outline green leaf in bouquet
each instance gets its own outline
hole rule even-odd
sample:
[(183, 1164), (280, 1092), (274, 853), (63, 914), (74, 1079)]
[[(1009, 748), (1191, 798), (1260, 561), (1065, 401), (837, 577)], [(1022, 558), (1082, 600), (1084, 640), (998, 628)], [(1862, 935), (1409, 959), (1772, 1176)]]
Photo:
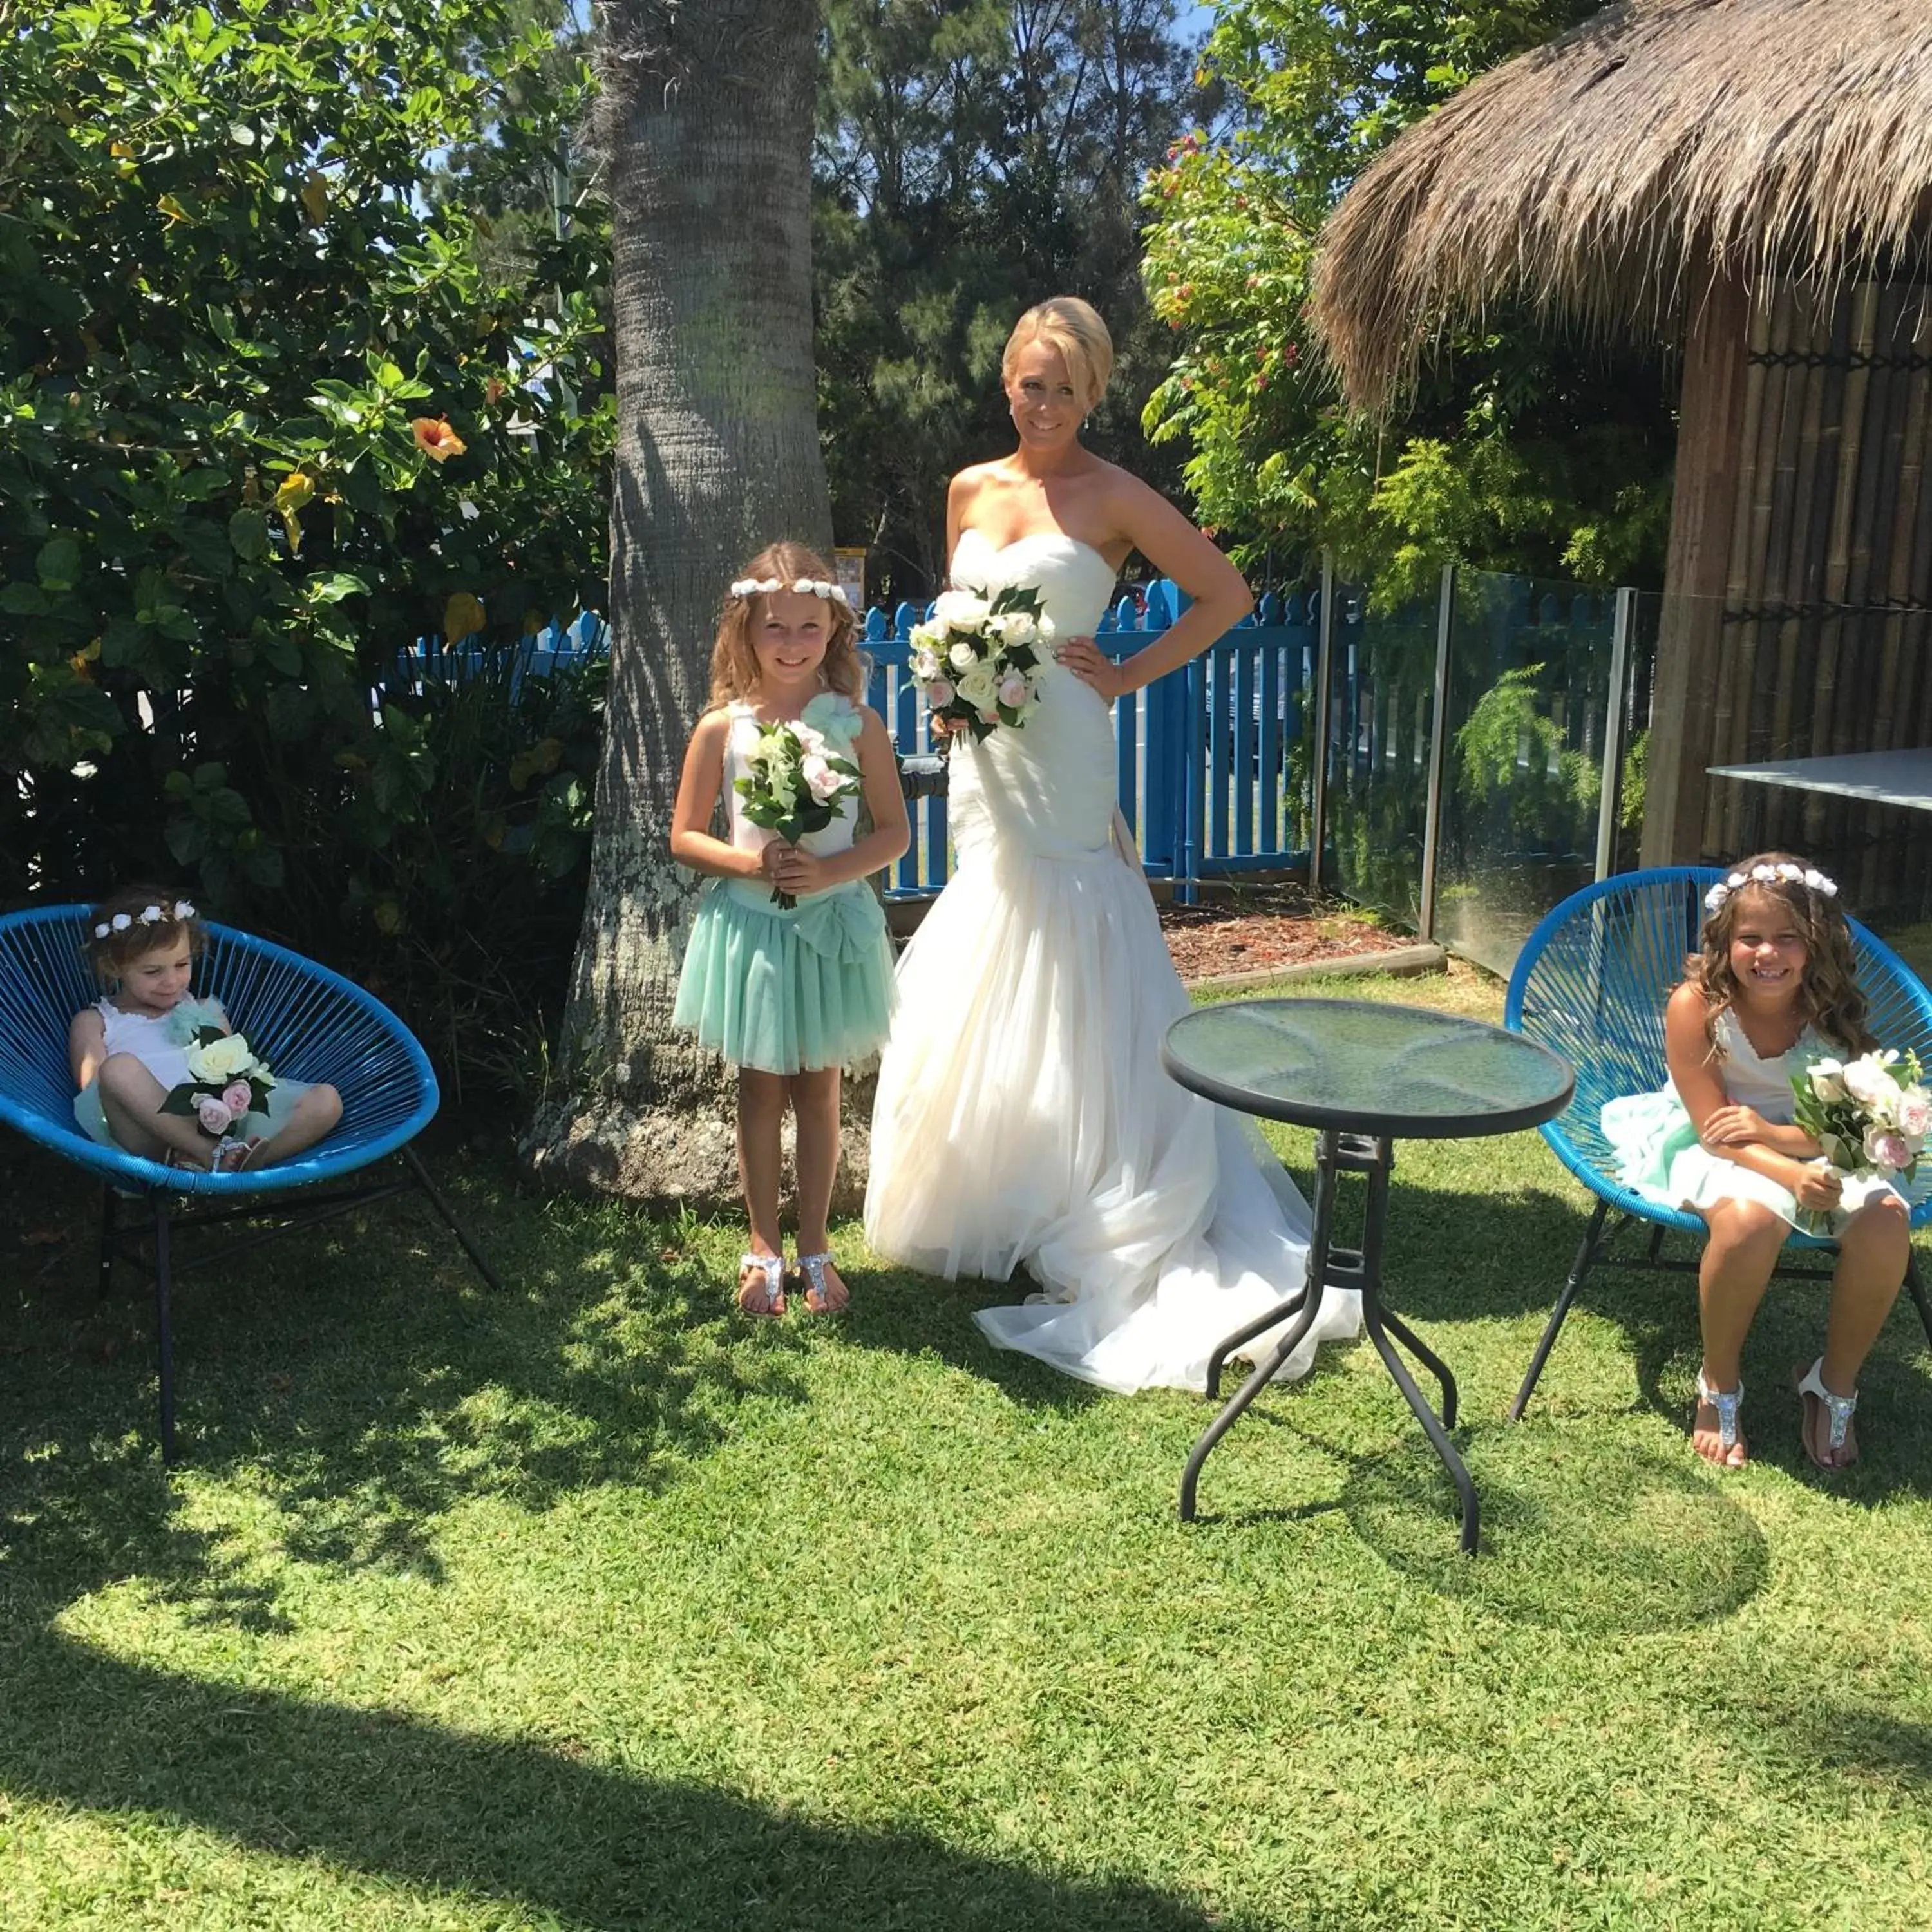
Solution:
[(165, 1096), (158, 1110), (160, 1113), (190, 1119), (196, 1118), (198, 1100), (201, 1096), (194, 1087), (184, 1084), (171, 1090)]

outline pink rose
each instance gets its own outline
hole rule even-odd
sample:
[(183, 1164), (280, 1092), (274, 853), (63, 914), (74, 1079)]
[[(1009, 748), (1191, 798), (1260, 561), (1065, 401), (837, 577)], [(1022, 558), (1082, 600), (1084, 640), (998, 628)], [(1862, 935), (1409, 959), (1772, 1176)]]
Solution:
[(1909, 1090), (1900, 1097), (1897, 1109), (1897, 1124), (1901, 1133), (1918, 1138), (1932, 1132), (1932, 1100), (1922, 1091)]
[(218, 1136), (226, 1132), (233, 1123), (234, 1113), (223, 1099), (213, 1096), (203, 1096), (196, 1102), (196, 1113), (200, 1124), (204, 1131), (212, 1136)]
[(252, 1105), (252, 1090), (247, 1081), (238, 1079), (230, 1085), (220, 1096), (221, 1102), (226, 1106), (232, 1119), (238, 1120), (246, 1115)]
[(1001, 682), (998, 691), (999, 703), (1010, 708), (1017, 708), (1025, 702), (1030, 692), (1024, 675), (1018, 672), (1010, 672)]
[(954, 688), (951, 682), (943, 678), (933, 680), (928, 686), (926, 694), (929, 707), (934, 711), (942, 710), (953, 702), (955, 694)]
[(1868, 1160), (1880, 1169), (1894, 1171), (1904, 1168), (1912, 1159), (1912, 1150), (1900, 1133), (1875, 1126), (1868, 1130), (1864, 1138), (1864, 1151)]
[(982, 722), (990, 725), (998, 724), (1001, 721), (996, 706), (980, 710), (977, 714)]
[(832, 770), (824, 756), (813, 752), (806, 755), (801, 762), (801, 775), (814, 799), (822, 803), (827, 802), (838, 792), (843, 781), (840, 775)]

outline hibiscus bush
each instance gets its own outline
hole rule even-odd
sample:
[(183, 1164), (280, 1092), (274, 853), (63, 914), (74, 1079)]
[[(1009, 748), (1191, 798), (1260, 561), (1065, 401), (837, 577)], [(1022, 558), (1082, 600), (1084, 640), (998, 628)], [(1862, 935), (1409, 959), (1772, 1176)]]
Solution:
[(533, 228), (518, 250), (493, 245), (493, 212), (540, 178), (585, 104), (581, 69), (559, 79), (554, 35), (515, 30), (530, 10), (509, 0), (76, 1), (0, 17), (0, 896), (91, 892), (124, 876), (190, 877), (210, 909), (400, 982), (411, 951), (446, 953), (435, 974), (464, 981), (463, 946), (514, 963), (520, 932), (470, 928), (580, 884), (597, 697), (577, 686), (518, 694), (486, 674), (469, 692), (412, 689), (393, 676), (398, 652), (426, 633), (468, 642), (484, 659), (552, 616), (602, 604), (609, 428), (597, 310), (607, 232), (594, 218)]

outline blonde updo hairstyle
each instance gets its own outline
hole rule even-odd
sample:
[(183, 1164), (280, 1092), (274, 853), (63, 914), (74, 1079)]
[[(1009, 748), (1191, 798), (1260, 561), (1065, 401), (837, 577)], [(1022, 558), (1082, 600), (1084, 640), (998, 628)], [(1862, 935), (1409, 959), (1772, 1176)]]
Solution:
[(1102, 398), (1110, 377), (1114, 359), (1113, 343), (1104, 320), (1090, 304), (1076, 296), (1057, 296), (1030, 308), (1019, 319), (1006, 344), (1000, 363), (1003, 383), (1010, 382), (1019, 353), (1035, 342), (1043, 342), (1061, 354), (1084, 410), (1091, 410)]
[[(760, 671), (752, 638), (754, 625), (760, 620), (761, 596), (732, 594), (725, 598), (712, 656), (710, 704), (715, 709), (757, 695)], [(845, 602), (828, 597), (824, 600), (828, 622), (827, 645), (820, 674), (826, 686), (857, 703), (864, 701), (867, 670), (857, 649), (857, 616)], [(765, 548), (745, 566), (740, 578), (789, 586), (800, 580), (836, 581), (826, 562), (806, 545), (783, 540)]]

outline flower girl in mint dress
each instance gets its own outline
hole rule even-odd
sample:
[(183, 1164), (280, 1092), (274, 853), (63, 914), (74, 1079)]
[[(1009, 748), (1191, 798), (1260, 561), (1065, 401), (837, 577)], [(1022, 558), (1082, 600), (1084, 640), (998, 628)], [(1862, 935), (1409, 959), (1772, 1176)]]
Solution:
[[(712, 660), (712, 705), (698, 723), (684, 760), (670, 847), (674, 859), (712, 877), (694, 918), (673, 1019), (738, 1067), (738, 1150), (752, 1239), (741, 1262), (736, 1300), (747, 1314), (783, 1314), (788, 1289), (778, 1222), (781, 1125), (788, 1106), (796, 1120), (799, 1264), (808, 1310), (831, 1313), (846, 1306), (848, 1292), (831, 1261), (826, 1225), (839, 1149), (841, 1070), (876, 1052), (888, 1031), (893, 961), (881, 906), (866, 880), (904, 853), (910, 836), (892, 748), (881, 719), (859, 700), (865, 686), (853, 611), (821, 560), (802, 545), (782, 542), (756, 556), (726, 597)], [(722, 797), (730, 824), (722, 839), (710, 830)], [(872, 830), (854, 836), (862, 800)]]
[(1692, 1439), (1699, 1455), (1723, 1467), (1742, 1466), (1748, 1451), (1739, 1426), (1742, 1348), (1783, 1245), (1802, 1210), (1828, 1217), (1838, 1247), (1822, 1354), (1797, 1379), (1803, 1409), (1802, 1444), (1814, 1463), (1827, 1471), (1848, 1466), (1858, 1455), (1852, 1424), (1859, 1370), (1902, 1285), (1909, 1257), (1908, 1203), (1895, 1184), (1875, 1174), (1842, 1175), (1823, 1161), (1818, 1142), (1796, 1122), (1792, 1081), (1819, 1061), (1870, 1051), (1864, 999), (1856, 986), (1852, 938), (1832, 881), (1804, 862), (1775, 851), (1744, 860), (1707, 895), (1701, 951), (1666, 1002), (1664, 1041), (1670, 1081), (1662, 1092), (1610, 1100), (1600, 1118), (1628, 1186), (1663, 1204), (1698, 1213), (1710, 1229), (1699, 1270), (1702, 1355)]
[(289, 1160), (327, 1134), (340, 1119), (341, 1101), (334, 1087), (275, 1077), (258, 1101), (242, 1080), (230, 1089), (234, 1103), (210, 1094), (197, 1116), (160, 1111), (170, 1092), (190, 1082), (189, 1052), (203, 1028), (235, 1030), (218, 1000), (190, 994), (195, 962), (206, 950), (206, 937), (193, 904), (168, 890), (136, 885), (113, 893), (88, 915), (86, 952), (104, 997), (74, 1017), (69, 1041), (76, 1124), (94, 1139), (124, 1151), (178, 1166), (227, 1172)]

